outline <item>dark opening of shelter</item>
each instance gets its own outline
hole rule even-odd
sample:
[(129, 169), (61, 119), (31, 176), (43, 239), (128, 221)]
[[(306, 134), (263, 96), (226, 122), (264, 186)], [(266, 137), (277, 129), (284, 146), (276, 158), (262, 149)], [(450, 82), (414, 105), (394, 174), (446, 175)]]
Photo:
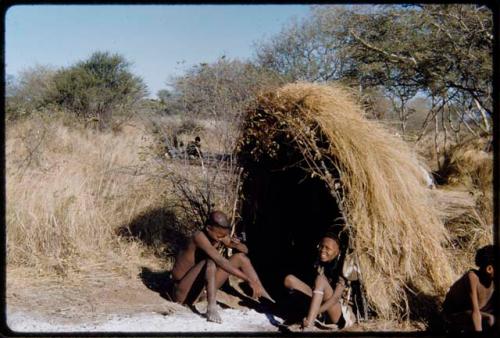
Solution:
[(291, 273), (302, 278), (307, 281), (315, 277), (313, 267), (317, 251), (316, 246), (321, 236), (328, 230), (341, 231), (342, 224), (339, 220), (340, 214), (335, 200), (325, 183), (317, 177), (311, 178), (310, 174), (299, 167), (294, 167), (277, 169), (272, 165), (267, 166), (262, 164), (249, 169), (243, 187), (245, 197), (242, 208), (242, 217), (247, 221), (245, 231), (251, 259), (265, 286), (277, 299), (282, 299), (286, 291), (283, 285), (284, 276)]

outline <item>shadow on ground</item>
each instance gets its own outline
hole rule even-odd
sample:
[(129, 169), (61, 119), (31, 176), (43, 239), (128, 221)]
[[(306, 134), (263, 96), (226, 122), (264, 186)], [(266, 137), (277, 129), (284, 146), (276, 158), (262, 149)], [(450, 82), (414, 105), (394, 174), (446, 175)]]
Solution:
[(179, 250), (186, 245), (189, 229), (182, 227), (174, 212), (166, 208), (157, 208), (142, 213), (135, 217), (131, 222), (121, 225), (117, 230), (117, 235), (126, 238), (135, 239), (140, 241), (149, 247), (153, 249), (155, 253), (161, 257), (172, 256), (176, 255)]
[(156, 272), (146, 267), (142, 267), (139, 277), (146, 287), (152, 291), (156, 292), (163, 298), (169, 301), (173, 301), (168, 293), (172, 290), (173, 282), (170, 275), (170, 271), (164, 271)]
[(427, 330), (438, 333), (444, 332), (443, 320), (440, 314), (440, 302), (438, 297), (429, 295), (424, 293), (414, 294), (410, 292), (407, 292), (408, 302), (409, 300), (409, 306), (411, 310), (410, 319), (413, 320), (427, 323)]
[[(172, 210), (165, 208), (156, 208), (144, 212), (135, 217), (128, 223), (122, 225), (117, 229), (116, 234), (121, 237), (139, 241), (149, 247), (158, 257), (167, 259), (175, 256), (187, 243), (188, 237), (190, 230), (183, 227)], [(170, 271), (154, 271), (146, 267), (142, 267), (139, 277), (146, 287), (151, 290), (158, 293), (164, 299), (171, 301), (169, 290), (171, 290), (173, 282), (170, 276)]]

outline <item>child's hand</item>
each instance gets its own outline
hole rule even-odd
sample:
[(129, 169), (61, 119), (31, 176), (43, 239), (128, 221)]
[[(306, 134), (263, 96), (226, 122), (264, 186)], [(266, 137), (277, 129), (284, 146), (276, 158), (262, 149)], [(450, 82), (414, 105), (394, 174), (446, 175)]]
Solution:
[(224, 245), (228, 247), (231, 247), (231, 244), (232, 240), (229, 235), (224, 237), (219, 241)]
[(237, 237), (231, 237), (230, 241), (231, 241), (232, 244), (237, 244), (241, 243), (240, 239)]
[(305, 318), (307, 317), (303, 318), (302, 324), (302, 328), (307, 328), (311, 325), (310, 324), (307, 318)]
[(487, 318), (488, 324), (491, 328), (492, 327), (495, 325), (495, 317), (493, 315), (489, 315), (487, 316), (488, 320)]
[(256, 299), (260, 298), (263, 294), (264, 291), (261, 285), (255, 281), (251, 281), (249, 282), (251, 289), (252, 287), (253, 293), (252, 298)]
[(229, 247), (233, 247), (236, 245), (240, 244), (241, 242), (237, 237), (233, 237), (227, 236), (220, 240), (225, 246)]

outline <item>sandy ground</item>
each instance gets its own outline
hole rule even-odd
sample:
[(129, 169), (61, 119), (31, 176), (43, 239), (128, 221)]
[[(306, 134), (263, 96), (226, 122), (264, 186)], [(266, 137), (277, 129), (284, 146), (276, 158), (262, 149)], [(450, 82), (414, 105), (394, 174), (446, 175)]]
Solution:
[[(91, 274), (79, 275), (69, 279), (29, 278), (24, 274), (7, 271), (6, 286), (6, 324), (12, 331), (21, 333), (80, 332), (248, 332), (300, 332), (300, 325), (282, 326), (283, 320), (266, 312), (265, 308), (245, 297), (236, 279), (229, 280), (234, 290), (228, 293), (219, 291), (217, 299), (223, 324), (208, 322), (205, 317), (206, 301), (200, 301), (193, 309), (169, 301), (162, 295), (160, 285), (164, 282), (165, 273), (152, 271), (144, 267), (141, 273), (130, 276), (104, 271), (95, 271)], [(344, 331), (419, 331), (425, 328), (418, 325), (373, 320), (360, 324), (356, 324)], [(329, 328), (315, 327), (313, 331), (328, 333)]]
[(76, 321), (72, 323), (64, 322), (58, 317), (45, 317), (22, 311), (9, 313), (7, 319), (7, 324), (11, 330), (18, 332), (231, 332), (278, 331), (277, 327), (271, 324), (267, 317), (253, 310), (222, 309), (220, 313), (223, 320), (222, 324), (211, 323), (201, 316), (191, 312), (183, 311), (165, 315), (154, 312), (145, 312), (134, 314), (109, 314), (92, 321)]
[(193, 309), (170, 302), (155, 291), (154, 280), (145, 281), (138, 277), (126, 277), (102, 273), (72, 281), (42, 280), (32, 280), (25, 278), (7, 278), (6, 303), (7, 326), (13, 331), (18, 332), (166, 332), (276, 332), (282, 320), (264, 312), (258, 307), (253, 309), (240, 305), (241, 299), (223, 292), (218, 293), (218, 302), (223, 323), (219, 324), (208, 322), (204, 316), (206, 305), (205, 301), (198, 302)]

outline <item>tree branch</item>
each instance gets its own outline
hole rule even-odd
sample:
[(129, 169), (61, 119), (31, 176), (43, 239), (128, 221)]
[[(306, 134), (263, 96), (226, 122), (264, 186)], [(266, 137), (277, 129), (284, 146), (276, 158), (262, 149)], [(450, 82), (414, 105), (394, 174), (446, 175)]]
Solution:
[(406, 63), (410, 62), (415, 66), (417, 66), (417, 60), (413, 57), (405, 57), (391, 53), (390, 53), (379, 48), (374, 46), (366, 41), (356, 34), (350, 29), (349, 28), (349, 33), (359, 42), (364, 46), (367, 48), (377, 52), (384, 55), (389, 58), (392, 59)]

